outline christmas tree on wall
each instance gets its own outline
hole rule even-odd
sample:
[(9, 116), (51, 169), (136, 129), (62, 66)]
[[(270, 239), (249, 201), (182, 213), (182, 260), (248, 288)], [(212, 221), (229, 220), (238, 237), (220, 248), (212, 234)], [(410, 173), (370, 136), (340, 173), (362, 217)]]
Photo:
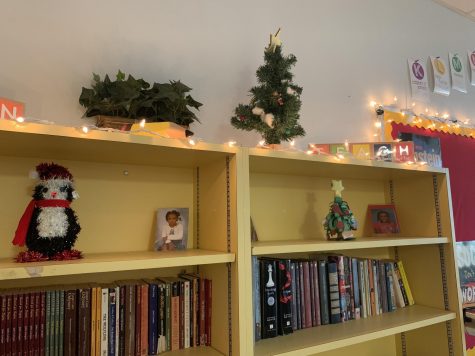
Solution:
[(239, 104), (231, 121), (232, 125), (239, 129), (250, 131), (254, 130), (260, 133), (267, 144), (279, 144), (283, 141), (290, 141), (295, 137), (305, 135), (305, 131), (298, 123), (301, 104), (300, 96), (303, 89), (292, 82), (293, 76), (290, 70), (297, 62), (296, 57), (291, 54), (285, 57), (282, 53), (281, 41), (279, 37), (280, 28), (275, 35), (271, 34), (269, 46), (265, 50), (264, 58), (265, 64), (259, 67), (256, 73), (258, 84), (250, 90), (251, 100), (249, 105)]

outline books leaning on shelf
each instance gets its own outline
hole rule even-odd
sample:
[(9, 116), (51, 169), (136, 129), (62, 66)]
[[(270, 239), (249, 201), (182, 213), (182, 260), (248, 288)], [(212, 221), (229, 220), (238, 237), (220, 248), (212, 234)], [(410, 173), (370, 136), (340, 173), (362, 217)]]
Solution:
[(183, 274), (175, 278), (168, 277), (156, 279), (121, 281), (106, 285), (91, 284), (78, 286), (31, 289), (1, 290), (0, 295), (0, 355), (30, 355), (52, 355), (135, 356), (155, 355), (164, 352), (211, 344), (211, 307), (212, 281), (195, 274)]
[(317, 326), (344, 322), (355, 319), (365, 318), (389, 312), (414, 304), (414, 300), (411, 292), (402, 262), (391, 260), (364, 259), (340, 255), (322, 254), (306, 259), (278, 259), (253, 257), (253, 270), (255, 333), (255, 340), (274, 337), (291, 333), (296, 330)]

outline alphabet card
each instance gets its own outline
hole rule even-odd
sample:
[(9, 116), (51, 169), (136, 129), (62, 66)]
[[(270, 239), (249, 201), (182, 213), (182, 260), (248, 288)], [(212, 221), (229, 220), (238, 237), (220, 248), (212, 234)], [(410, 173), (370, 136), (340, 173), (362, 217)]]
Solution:
[(0, 119), (6, 119), (15, 120), (15, 119), (24, 115), (24, 104), (7, 99), (3, 98), (0, 98)]

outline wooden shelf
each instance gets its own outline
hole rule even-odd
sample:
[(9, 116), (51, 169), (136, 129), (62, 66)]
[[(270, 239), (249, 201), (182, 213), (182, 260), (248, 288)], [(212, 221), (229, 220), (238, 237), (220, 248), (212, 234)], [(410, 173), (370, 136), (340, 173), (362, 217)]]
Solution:
[(368, 318), (350, 321), (346, 323), (322, 326), (301, 330), (289, 335), (258, 341), (255, 345), (255, 356), (274, 355), (296, 356), (309, 355), (360, 343), (404, 332), (451, 320), (456, 318), (456, 313), (423, 306), (415, 305), (394, 312)]
[(235, 261), (235, 255), (230, 253), (193, 249), (188, 250), (159, 252), (148, 251), (142, 252), (108, 253), (92, 254), (85, 254), (83, 259), (71, 261), (52, 261), (29, 263), (17, 263), (9, 259), (4, 259), (0, 260), (0, 280), (7, 280), (36, 277), (45, 277), (75, 275), (91, 273), (154, 269), (161, 268), (224, 263)]
[(335, 251), (374, 248), (402, 246), (411, 246), (437, 244), (446, 244), (450, 240), (446, 237), (361, 237), (354, 240), (348, 241), (307, 240), (264, 241), (252, 242), (252, 255), (259, 255), (280, 254), (293, 253), (312, 252)]
[(197, 347), (191, 348), (175, 351), (170, 351), (165, 353), (161, 353), (161, 355), (174, 356), (222, 356), (224, 355), (211, 347), (207, 347), (201, 346), (203, 347)]
[(10, 120), (0, 120), (0, 155), (18, 157), (47, 157), (51, 159), (56, 159), (113, 163), (131, 163), (137, 165), (147, 165), (190, 168), (216, 160), (237, 152), (237, 148), (224, 145), (198, 142), (193, 147), (185, 140), (135, 135), (126, 133), (91, 130), (87, 135), (80, 130), (73, 127), (27, 123), (20, 124)]
[(412, 165), (388, 162), (383, 162), (371, 160), (363, 160), (347, 157), (337, 160), (335, 156), (331, 155), (309, 155), (302, 152), (282, 151), (276, 151), (257, 148), (249, 148), (249, 159), (250, 171), (254, 173), (265, 173), (291, 175), (315, 176), (335, 178), (370, 179), (381, 179), (406, 178), (437, 173), (445, 173), (447, 169), (427, 166)]

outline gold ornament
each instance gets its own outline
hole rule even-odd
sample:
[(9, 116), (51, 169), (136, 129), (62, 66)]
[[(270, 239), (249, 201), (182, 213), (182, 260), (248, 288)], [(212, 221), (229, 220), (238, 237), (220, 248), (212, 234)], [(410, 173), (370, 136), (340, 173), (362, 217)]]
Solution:
[(279, 37), (279, 36), (281, 29), (279, 28), (275, 34), (276, 35), (270, 34), (270, 41), (267, 51), (270, 51), (275, 52), (275, 50), (276, 48), (281, 46), (282, 42)]

